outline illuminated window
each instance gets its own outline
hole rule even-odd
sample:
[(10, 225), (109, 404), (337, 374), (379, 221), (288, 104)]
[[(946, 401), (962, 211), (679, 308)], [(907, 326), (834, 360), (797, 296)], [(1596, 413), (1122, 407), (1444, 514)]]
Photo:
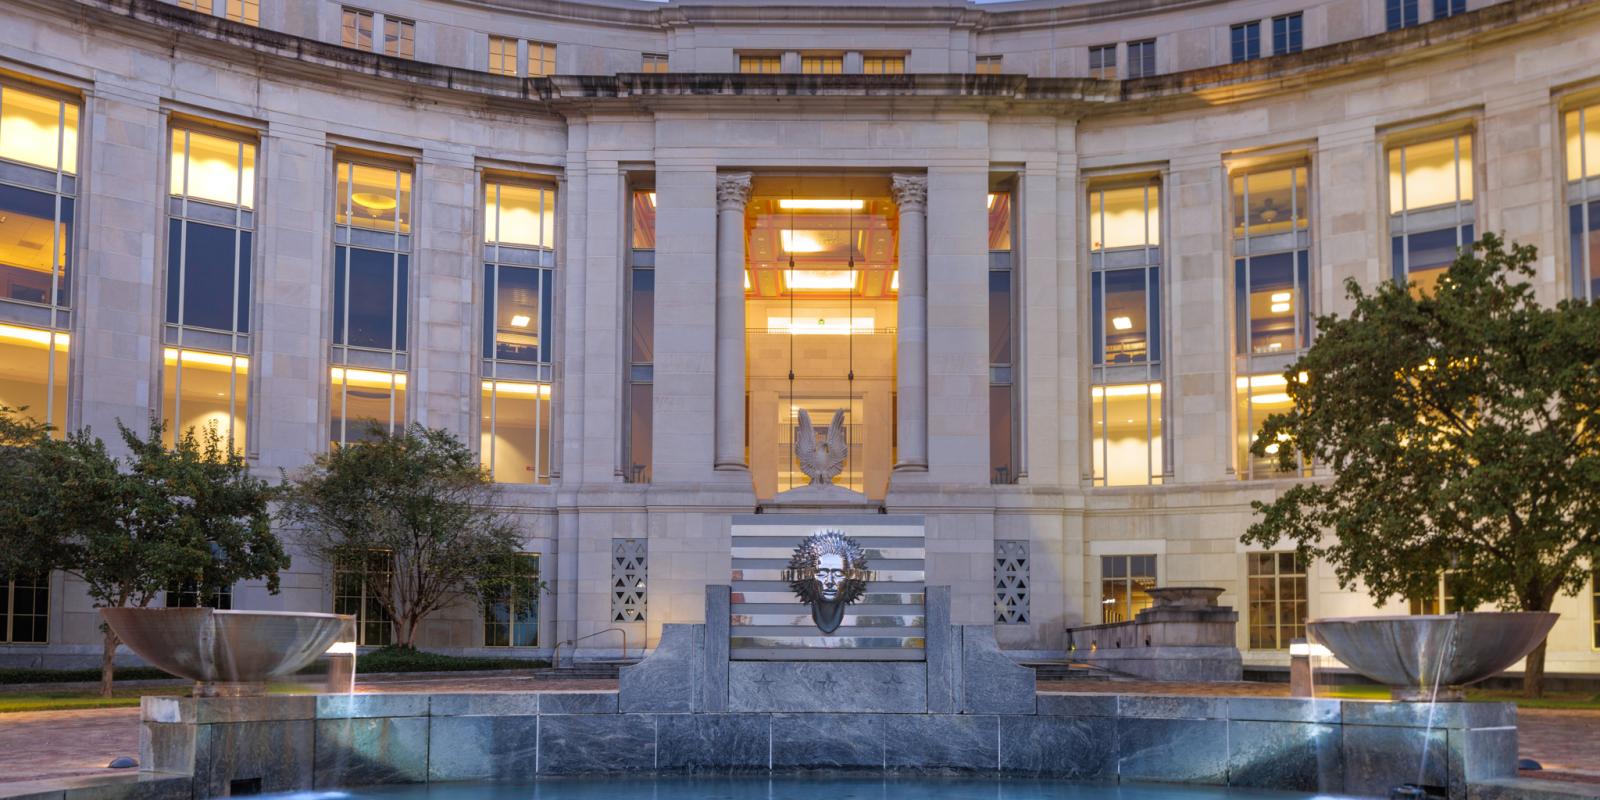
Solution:
[(331, 372), (330, 424), (330, 443), (334, 446), (371, 439), (374, 432), (394, 434), (405, 427), (407, 374), (354, 368), (332, 367)]
[[(75, 214), (77, 136), (79, 108), (73, 103), (7, 84), (0, 84), (0, 304), (7, 306), (6, 317), (43, 328), (70, 329), (73, 221)], [(59, 427), (67, 422), (37, 402), (32, 404), (35, 415)], [(16, 373), (0, 365), (0, 382), (25, 374), (20, 364)], [(41, 371), (33, 380), (45, 380)]]
[(1164, 472), (1161, 309), (1160, 187), (1154, 180), (1144, 183), (1090, 190), (1091, 288), (1090, 303), (1092, 370), (1091, 408), (1093, 480), (1096, 486), (1158, 484)]
[(349, 8), (345, 8), (342, 13), (341, 44), (346, 47), (369, 51), (373, 51), (373, 13)]
[(975, 68), (975, 74), (1002, 74), (1002, 56), (998, 55), (981, 55), (976, 57)]
[(259, 0), (226, 0), (226, 17), (230, 20), (253, 26), (260, 26)]
[(516, 571), (510, 585), (486, 598), (484, 605), (484, 645), (492, 647), (538, 647), (539, 599), (538, 591), (539, 569), (539, 556), (535, 554), (518, 554), (516, 558)]
[(1456, 581), (1451, 570), (1447, 570), (1438, 578), (1434, 590), (1425, 597), (1415, 598), (1408, 598), (1408, 610), (1411, 615), (1428, 615), (1453, 614), (1460, 610), (1456, 597)]
[(556, 45), (547, 43), (530, 41), (527, 45), (528, 51), (527, 74), (533, 77), (542, 77), (554, 75), (556, 71)]
[(739, 72), (744, 73), (774, 74), (781, 72), (781, 55), (756, 55), (740, 54), (739, 59)]
[(863, 73), (868, 74), (885, 75), (905, 73), (905, 56), (901, 55), (887, 56), (874, 56), (870, 55), (863, 58)]
[(1309, 344), (1312, 323), (1309, 266), (1310, 241), (1308, 171), (1303, 165), (1237, 174), (1232, 179), (1232, 230), (1234, 267), (1235, 411), (1237, 473), (1242, 478), (1278, 475), (1275, 444), (1266, 458), (1255, 458), (1248, 450), (1265, 418), (1293, 407), (1285, 390), (1284, 370)]
[(1592, 643), (1594, 648), (1600, 649), (1600, 565), (1593, 570), (1591, 577), (1592, 611), (1593, 634)]
[(626, 313), (627, 353), (629, 371), (626, 387), (626, 435), (623, 467), (625, 481), (635, 483), (649, 482), (652, 462), (653, 402), (654, 283), (655, 230), (656, 196), (654, 190), (641, 188), (631, 193), (630, 214), (630, 239)]
[(232, 609), (233, 591), (231, 585), (213, 589), (209, 592), (202, 591), (201, 587), (197, 582), (189, 581), (167, 589), (165, 593), (165, 605), (169, 608), (189, 608), (204, 607), (222, 610)]
[(246, 423), (248, 404), (248, 358), (225, 353), (167, 347), (163, 350), (163, 415), (165, 442), (170, 448), (192, 431), (204, 443), (201, 433), (209, 429), (215, 430), (224, 442), (236, 452), (244, 452), (246, 445)]
[(1013, 205), (1010, 191), (988, 194), (989, 300), (990, 419), (991, 481), (997, 484), (1015, 483), (1019, 477), (1016, 383), (1016, 276), (1012, 231)]
[(1156, 566), (1156, 555), (1142, 555), (1128, 556), (1101, 556), (1101, 584), (1102, 623), (1108, 623), (1132, 621), (1139, 612), (1150, 607), (1154, 603), (1147, 591), (1157, 585)]
[(1419, 24), (1418, 0), (1386, 0), (1385, 9), (1386, 29), (1391, 31)]
[(55, 427), (52, 435), (60, 439), (67, 424), (69, 333), (0, 323), (0, 406), (23, 410), (35, 420)]
[(409, 293), (411, 172), (396, 167), (341, 161), (337, 165), (335, 209), (335, 252), (333, 302), (333, 363), (347, 368), (333, 367), (330, 413), (330, 440), (336, 444), (362, 439), (373, 426), (392, 432), (406, 425), (405, 403)]
[(348, 558), (335, 564), (333, 613), (350, 615), (356, 617), (357, 641), (358, 646), (385, 646), (393, 643), (393, 627), (390, 615), (378, 598), (376, 589), (393, 581), (394, 560), (391, 552), (375, 550), (367, 553), (365, 558)]
[(1156, 74), (1156, 39), (1128, 43), (1128, 78), (1134, 78), (1152, 76)]
[(6, 578), (0, 575), (0, 643), (17, 644), (43, 644), (48, 642), (49, 587), (49, 573), (34, 573), (24, 577)]
[(483, 344), (481, 459), (495, 481), (505, 483), (548, 483), (550, 478), (552, 365), (552, 315), (555, 219), (555, 189), (544, 186), (491, 182), (486, 184)]
[(646, 53), (642, 54), (641, 72), (648, 73), (664, 73), (668, 72), (669, 60), (666, 54)]
[(207, 14), (213, 14), (213, 4), (212, 0), (178, 0), (177, 5), (182, 8)]
[(1288, 650), (1291, 640), (1305, 638), (1305, 623), (1308, 616), (1308, 586), (1304, 567), (1294, 552), (1247, 553), (1248, 604), (1250, 649)]
[(1564, 114), (1566, 195), (1569, 220), (1569, 254), (1573, 297), (1593, 302), (1600, 299), (1600, 104), (1568, 111)]
[(1459, 14), (1465, 13), (1466, 9), (1466, 0), (1433, 0), (1433, 11), (1434, 19), (1442, 19)]
[(1112, 80), (1117, 79), (1117, 44), (1090, 46), (1089, 51), (1089, 77), (1093, 79)]
[(1442, 138), (1393, 147), (1388, 152), (1391, 267), (1393, 278), (1398, 282), (1414, 282), (1419, 292), (1429, 292), (1455, 259), (1457, 249), (1471, 243), (1474, 238), (1473, 138), (1471, 134), (1463, 133)]
[(841, 74), (843, 70), (843, 57), (836, 55), (803, 55), (801, 65), (803, 74)]
[(1259, 21), (1232, 25), (1230, 29), (1231, 59), (1234, 64), (1261, 58), (1260, 35), (1260, 25)]
[(513, 38), (494, 36), (489, 36), (488, 71), (494, 74), (510, 76), (517, 76), (517, 60), (518, 40)]
[[(0, 84), (0, 159), (42, 169), (53, 174), (50, 178), (75, 176), (78, 144), (79, 109), (76, 104), (5, 84)], [(60, 191), (74, 184), (71, 180), (65, 181), (66, 186), (59, 186), (53, 178), (46, 184), (29, 183)]]
[(1273, 43), (1273, 55), (1279, 55), (1297, 53), (1303, 49), (1303, 18), (1301, 13), (1297, 12), (1292, 14), (1277, 16), (1272, 19)]
[(415, 22), (385, 16), (384, 21), (384, 54), (410, 59), (415, 57)]

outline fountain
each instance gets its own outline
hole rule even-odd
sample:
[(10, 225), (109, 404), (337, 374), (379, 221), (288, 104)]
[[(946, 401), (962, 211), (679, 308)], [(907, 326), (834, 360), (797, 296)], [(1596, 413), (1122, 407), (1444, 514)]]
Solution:
[(350, 632), (355, 619), (348, 615), (317, 613), (215, 610), (208, 608), (102, 608), (99, 613), (121, 641), (152, 666), (196, 682), (196, 697), (264, 695), (267, 681), (291, 675), (324, 654), (344, 634)]
[(1559, 615), (1551, 612), (1465, 612), (1447, 615), (1415, 615), (1314, 619), (1307, 623), (1309, 637), (1328, 648), (1347, 667), (1390, 688), (1392, 699), (1400, 701), (1464, 700), (1462, 688), (1498, 674), (1532, 651), (1547, 635)]

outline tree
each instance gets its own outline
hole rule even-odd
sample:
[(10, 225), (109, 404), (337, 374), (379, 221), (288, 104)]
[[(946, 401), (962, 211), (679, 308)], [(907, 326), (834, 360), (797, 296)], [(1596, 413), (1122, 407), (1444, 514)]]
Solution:
[[(3, 543), (22, 537), (33, 543), (9, 567), (39, 572), (61, 570), (82, 580), (95, 607), (146, 607), (163, 591), (192, 582), (200, 587), (204, 599), (240, 580), (265, 579), (270, 592), (278, 591), (278, 572), (291, 563), (270, 526), (269, 503), (272, 491), (266, 482), (250, 475), (247, 462), (227, 446), (213, 427), (198, 434), (192, 428), (170, 449), (163, 444), (162, 425), (153, 419), (145, 438), (119, 424), (119, 431), (130, 454), (126, 464), (110, 456), (103, 442), (84, 429), (59, 440), (39, 435), (6, 452), (8, 466), (0, 474), (27, 473), (32, 477), (32, 492), (0, 497), (0, 519), (6, 526)], [(111, 694), (117, 637), (103, 625), (101, 694)]]
[(286, 482), (280, 513), (285, 522), (302, 530), (302, 544), (321, 561), (337, 568), (364, 568), (376, 556), (392, 566), (392, 580), (371, 582), (368, 589), (393, 622), (399, 647), (414, 648), (421, 622), (461, 592), (481, 597), (504, 589), (515, 569), (519, 540), (512, 522), (499, 511), (499, 491), (480, 467), (476, 455), (448, 431), (417, 426), (391, 434), (379, 428), (371, 429), (366, 440), (330, 450)]
[[(1276, 454), (1283, 469), (1292, 469), (1298, 453), (1328, 468), (1333, 478), (1293, 486), (1272, 502), (1252, 504), (1261, 517), (1242, 538), (1247, 543), (1295, 542), (1302, 559), (1325, 558), (1345, 589), (1361, 581), (1379, 601), (1430, 596), (1446, 570), (1461, 609), (1493, 604), (1505, 609), (1549, 611), (1556, 595), (1580, 592), (1600, 551), (1600, 309), (1580, 300), (1540, 306), (1527, 279), (1533, 277), (1534, 247), (1505, 245), (1492, 233), (1462, 252), (1432, 293), (1386, 283), (1369, 295), (1352, 280), (1345, 285), (1354, 310), (1348, 318), (1320, 316), (1316, 343), (1285, 374), (1292, 410), (1266, 419), (1251, 448), (1258, 458)], [(1524, 691), (1531, 697), (1541, 694), (1546, 644), (1542, 642), (1526, 659)]]

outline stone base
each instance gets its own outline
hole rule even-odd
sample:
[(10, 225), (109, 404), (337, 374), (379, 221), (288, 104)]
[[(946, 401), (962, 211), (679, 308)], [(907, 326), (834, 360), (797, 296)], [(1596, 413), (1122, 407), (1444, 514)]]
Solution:
[(1242, 680), (1243, 671), (1241, 656), (1238, 650), (1232, 647), (1166, 647), (1157, 646), (1113, 649), (1090, 652), (1077, 651), (1071, 654), (1070, 659), (1146, 680), (1188, 682), (1236, 682)]

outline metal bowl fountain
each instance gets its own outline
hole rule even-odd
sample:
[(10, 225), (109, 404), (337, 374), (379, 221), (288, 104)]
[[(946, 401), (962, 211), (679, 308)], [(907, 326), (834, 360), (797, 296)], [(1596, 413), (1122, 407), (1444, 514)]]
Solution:
[(1417, 615), (1335, 618), (1308, 621), (1308, 634), (1348, 667), (1390, 688), (1393, 700), (1415, 701), (1464, 699), (1461, 688), (1499, 674), (1534, 649), (1545, 638), (1559, 615), (1551, 612), (1468, 612), (1445, 615)]
[(99, 611), (116, 636), (146, 662), (167, 672), (196, 681), (196, 696), (244, 696), (264, 693), (267, 681), (293, 674), (326, 652), (334, 642), (353, 633), (353, 616), (315, 613), (215, 610), (207, 608), (146, 609), (142, 608), (104, 608)]

